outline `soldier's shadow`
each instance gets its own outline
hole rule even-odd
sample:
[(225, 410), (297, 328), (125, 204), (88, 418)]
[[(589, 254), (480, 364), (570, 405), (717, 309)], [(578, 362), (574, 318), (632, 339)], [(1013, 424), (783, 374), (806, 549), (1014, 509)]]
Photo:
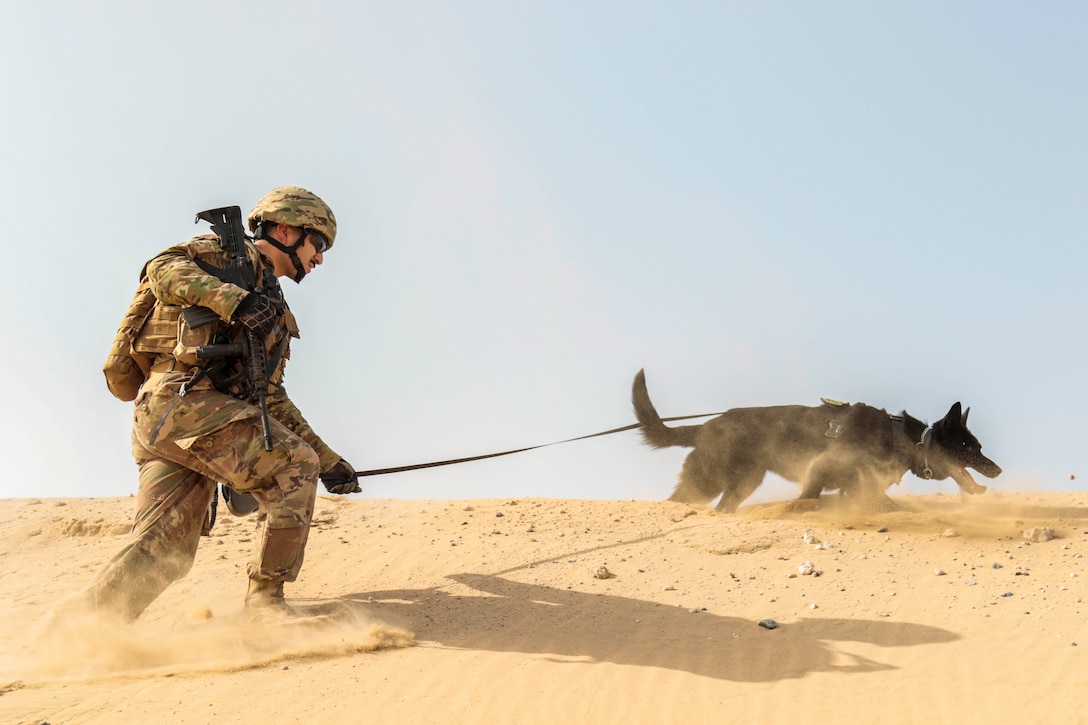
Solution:
[(339, 601), (365, 607), (373, 614), (391, 616), (416, 632), (418, 639), (460, 649), (514, 652), (554, 657), (560, 660), (602, 662), (674, 669), (719, 679), (749, 682), (766, 682), (801, 677), (813, 672), (859, 673), (895, 669), (892, 665), (851, 653), (834, 643), (859, 642), (882, 647), (909, 646), (952, 642), (959, 636), (932, 626), (886, 620), (808, 619), (767, 630), (754, 621), (625, 597), (595, 594), (516, 582), (496, 576), (466, 573), (448, 578), (474, 591), (465, 597), (436, 588), (368, 592), (349, 595)]

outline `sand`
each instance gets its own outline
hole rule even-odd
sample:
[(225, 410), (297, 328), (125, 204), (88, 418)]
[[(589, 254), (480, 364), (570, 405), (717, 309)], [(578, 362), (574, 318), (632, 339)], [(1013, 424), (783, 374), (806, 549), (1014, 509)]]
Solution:
[(252, 622), (240, 612), (254, 521), (224, 516), (201, 545), (194, 568), (130, 627), (75, 619), (43, 634), (41, 625), (54, 603), (81, 588), (125, 540), (134, 499), (0, 499), (0, 724), (393, 722), (398, 723), (855, 723), (1088, 722), (1086, 591), (1088, 539), (1088, 493), (992, 492), (964, 501), (957, 495), (898, 496), (902, 511), (862, 516), (830, 497), (809, 508), (785, 502), (744, 506), (735, 516), (668, 502), (531, 499), (471, 500), (350, 500), (320, 495), (305, 566), (286, 596), (305, 618)]

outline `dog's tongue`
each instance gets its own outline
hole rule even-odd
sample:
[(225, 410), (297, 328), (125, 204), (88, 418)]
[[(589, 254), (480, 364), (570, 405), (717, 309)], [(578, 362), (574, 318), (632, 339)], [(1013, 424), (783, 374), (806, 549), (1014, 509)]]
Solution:
[(965, 468), (954, 468), (952, 475), (953, 479), (957, 482), (963, 492), (970, 494), (980, 494), (986, 491), (987, 487), (976, 483), (969, 473)]

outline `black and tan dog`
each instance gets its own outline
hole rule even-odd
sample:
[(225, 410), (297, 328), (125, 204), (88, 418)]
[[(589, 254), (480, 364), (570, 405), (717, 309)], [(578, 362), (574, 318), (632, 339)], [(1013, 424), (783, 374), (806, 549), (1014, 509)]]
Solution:
[(632, 400), (645, 442), (655, 448), (676, 446), (694, 448), (685, 460), (678, 483), (669, 500), (686, 503), (708, 503), (720, 495), (716, 510), (731, 513), (758, 488), (768, 471), (801, 485), (800, 499), (818, 499), (824, 490), (838, 490), (867, 508), (894, 508), (884, 492), (890, 484), (898, 483), (907, 470), (924, 479), (954, 478), (964, 493), (977, 494), (987, 490), (973, 481), (967, 466), (990, 478), (1000, 475), (1001, 468), (982, 454), (979, 442), (966, 427), (969, 410), (961, 413), (960, 402), (955, 403), (941, 421), (929, 426), (905, 413), (892, 415), (864, 404), (850, 405), (827, 400), (817, 408), (797, 405), (732, 409), (702, 425), (665, 426), (649, 398), (643, 370), (638, 372), (633, 383)]

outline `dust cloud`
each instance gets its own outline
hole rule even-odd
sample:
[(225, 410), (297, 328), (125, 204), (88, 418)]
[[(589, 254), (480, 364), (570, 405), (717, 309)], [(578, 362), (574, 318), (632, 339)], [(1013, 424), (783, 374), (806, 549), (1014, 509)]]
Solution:
[(138, 675), (159, 675), (192, 672), (234, 671), (290, 659), (339, 655), (412, 646), (413, 633), (374, 619), (360, 604), (338, 601), (308, 606), (293, 606), (293, 615), (265, 614), (256, 617), (240, 612), (217, 618), (209, 610), (200, 606), (180, 615), (181, 621), (175, 625), (128, 624), (88, 612), (66, 612), (49, 617), (28, 646), (17, 656), (19, 679), (24, 682), (72, 681)]

